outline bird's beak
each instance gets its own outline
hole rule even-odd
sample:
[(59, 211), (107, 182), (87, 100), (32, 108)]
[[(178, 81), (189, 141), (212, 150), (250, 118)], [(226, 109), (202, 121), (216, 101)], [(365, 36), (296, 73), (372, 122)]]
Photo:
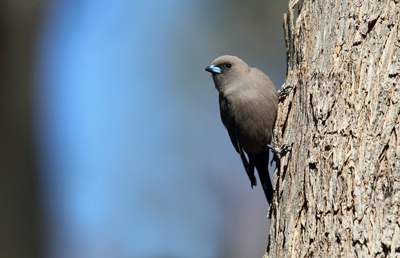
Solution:
[(206, 67), (205, 70), (205, 71), (209, 72), (213, 74), (221, 74), (222, 72), (221, 68), (217, 66), (213, 65), (210, 65)]

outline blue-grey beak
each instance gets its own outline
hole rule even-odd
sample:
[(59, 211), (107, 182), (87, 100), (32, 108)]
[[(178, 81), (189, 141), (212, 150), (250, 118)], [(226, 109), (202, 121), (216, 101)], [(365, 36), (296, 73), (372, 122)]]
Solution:
[(213, 65), (210, 65), (206, 67), (205, 70), (206, 71), (207, 71), (213, 74), (221, 74), (222, 72), (221, 68), (217, 66)]

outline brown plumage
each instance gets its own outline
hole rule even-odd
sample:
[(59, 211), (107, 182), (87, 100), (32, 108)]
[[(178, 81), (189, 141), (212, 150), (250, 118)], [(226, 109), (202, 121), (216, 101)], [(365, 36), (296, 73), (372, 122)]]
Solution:
[(254, 168), (256, 168), (268, 202), (271, 203), (273, 190), (268, 171), (269, 151), (267, 145), (271, 142), (272, 136), (272, 132), (275, 121), (278, 103), (278, 95), (273, 83), (263, 72), (256, 68), (251, 67), (238, 57), (227, 55), (216, 58), (206, 70), (212, 74), (215, 86), (219, 93), (219, 99), (221, 119), (227, 130), (233, 145), (239, 154), (251, 182), (252, 187), (256, 185), (256, 179), (254, 175)]

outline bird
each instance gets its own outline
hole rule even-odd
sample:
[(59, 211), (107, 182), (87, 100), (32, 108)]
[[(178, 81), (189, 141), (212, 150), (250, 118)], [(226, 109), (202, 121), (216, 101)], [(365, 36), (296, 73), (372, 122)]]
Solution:
[(205, 70), (211, 73), (215, 87), (219, 94), (219, 103), (221, 120), (228, 132), (231, 141), (236, 151), (240, 156), (242, 163), (250, 181), (251, 188), (257, 185), (257, 181), (254, 172), (256, 168), (267, 202), (271, 204), (273, 196), (273, 189), (269, 173), (269, 149), (272, 139), (273, 128), (275, 123), (279, 99), (277, 91), (273, 83), (267, 75), (257, 68), (249, 66), (248, 64), (238, 57), (230, 55), (223, 55), (213, 60), (210, 65), (206, 66)]

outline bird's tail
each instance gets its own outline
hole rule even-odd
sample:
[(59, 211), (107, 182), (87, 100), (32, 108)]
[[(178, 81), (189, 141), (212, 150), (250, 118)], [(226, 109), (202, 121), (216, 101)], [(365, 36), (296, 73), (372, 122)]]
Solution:
[(250, 157), (250, 161), (251, 165), (256, 167), (260, 180), (262, 186), (267, 200), (269, 204), (271, 204), (273, 195), (273, 189), (271, 181), (269, 174), (269, 151), (268, 149), (265, 151), (263, 151), (257, 154)]

